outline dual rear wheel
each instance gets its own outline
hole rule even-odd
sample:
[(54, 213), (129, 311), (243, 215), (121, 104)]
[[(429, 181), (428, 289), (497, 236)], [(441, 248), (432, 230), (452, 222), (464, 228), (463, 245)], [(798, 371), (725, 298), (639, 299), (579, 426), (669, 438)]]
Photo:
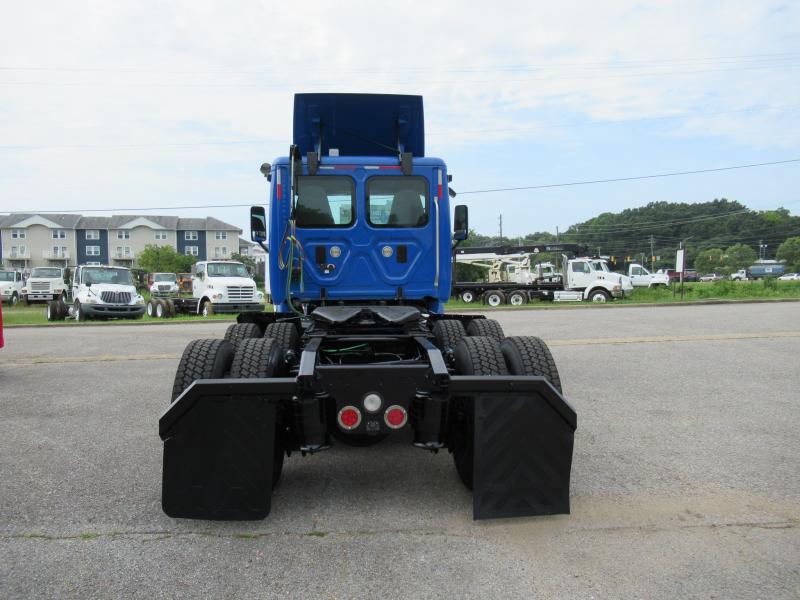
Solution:
[[(554, 360), (545, 342), (535, 336), (519, 336), (505, 337), (501, 326), (497, 321), (490, 319), (472, 319), (465, 330), (458, 320), (441, 320), (434, 323), (433, 331), (438, 347), (452, 352), (454, 371), (460, 375), (491, 376), (514, 375), (545, 377), (557, 391), (562, 392), (561, 380)], [(468, 489), (473, 489), (474, 453), (474, 407), (473, 398), (454, 398), (449, 444), (459, 476)]]

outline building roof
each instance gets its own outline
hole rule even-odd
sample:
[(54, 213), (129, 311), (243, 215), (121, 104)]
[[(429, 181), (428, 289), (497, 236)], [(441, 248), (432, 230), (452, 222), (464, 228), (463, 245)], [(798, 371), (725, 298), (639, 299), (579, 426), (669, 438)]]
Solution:
[(212, 217), (200, 218), (180, 218), (176, 216), (162, 215), (114, 215), (110, 217), (98, 216), (84, 216), (77, 214), (56, 214), (14, 213), (6, 215), (0, 215), (0, 228), (11, 228), (32, 218), (42, 222), (52, 222), (55, 226), (70, 229), (114, 229), (125, 228), (130, 223), (142, 224), (147, 221), (167, 230), (233, 231), (241, 234), (242, 230), (235, 226)]
[(242, 230), (235, 226), (221, 221), (213, 217), (206, 217), (206, 230), (233, 231), (237, 231), (240, 235), (242, 232)]
[(111, 217), (81, 217), (76, 226), (76, 229), (107, 229)]
[(76, 223), (80, 220), (81, 215), (73, 214), (48, 214), (25, 213), (13, 213), (6, 216), (0, 217), (0, 228), (8, 228), (13, 227), (32, 218), (37, 218), (53, 223), (59, 227), (71, 229), (75, 227)]

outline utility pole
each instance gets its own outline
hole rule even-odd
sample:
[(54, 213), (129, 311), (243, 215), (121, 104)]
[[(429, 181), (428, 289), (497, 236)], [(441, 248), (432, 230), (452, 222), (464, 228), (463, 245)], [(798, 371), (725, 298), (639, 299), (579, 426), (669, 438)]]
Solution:
[(502, 214), (500, 214), (499, 217), (499, 230), (500, 244), (502, 244), (503, 236), (503, 231)]
[(559, 229), (557, 225), (556, 228), (556, 243), (559, 243)]
[(651, 271), (655, 272), (655, 267), (654, 262), (655, 264), (654, 243), (654, 237), (651, 233), (650, 239), (651, 253)]

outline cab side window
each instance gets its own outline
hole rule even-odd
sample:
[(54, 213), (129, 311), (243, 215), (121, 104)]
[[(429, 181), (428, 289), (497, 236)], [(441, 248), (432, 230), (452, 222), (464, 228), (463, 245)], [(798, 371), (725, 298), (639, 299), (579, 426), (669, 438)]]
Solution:
[(572, 271), (578, 273), (589, 273), (590, 271), (588, 264), (585, 262), (572, 262), (571, 267)]

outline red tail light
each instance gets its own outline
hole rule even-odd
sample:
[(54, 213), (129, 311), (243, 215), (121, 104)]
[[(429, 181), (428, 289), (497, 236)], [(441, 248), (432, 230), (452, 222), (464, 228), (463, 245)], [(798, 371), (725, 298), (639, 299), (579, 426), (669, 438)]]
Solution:
[(345, 430), (351, 430), (356, 428), (361, 422), (361, 413), (358, 408), (351, 406), (345, 406), (339, 411), (337, 419), (340, 426)]
[(398, 405), (393, 405), (388, 408), (384, 414), (384, 419), (387, 426), (393, 429), (398, 429), (404, 426), (408, 420), (407, 412), (404, 408)]

